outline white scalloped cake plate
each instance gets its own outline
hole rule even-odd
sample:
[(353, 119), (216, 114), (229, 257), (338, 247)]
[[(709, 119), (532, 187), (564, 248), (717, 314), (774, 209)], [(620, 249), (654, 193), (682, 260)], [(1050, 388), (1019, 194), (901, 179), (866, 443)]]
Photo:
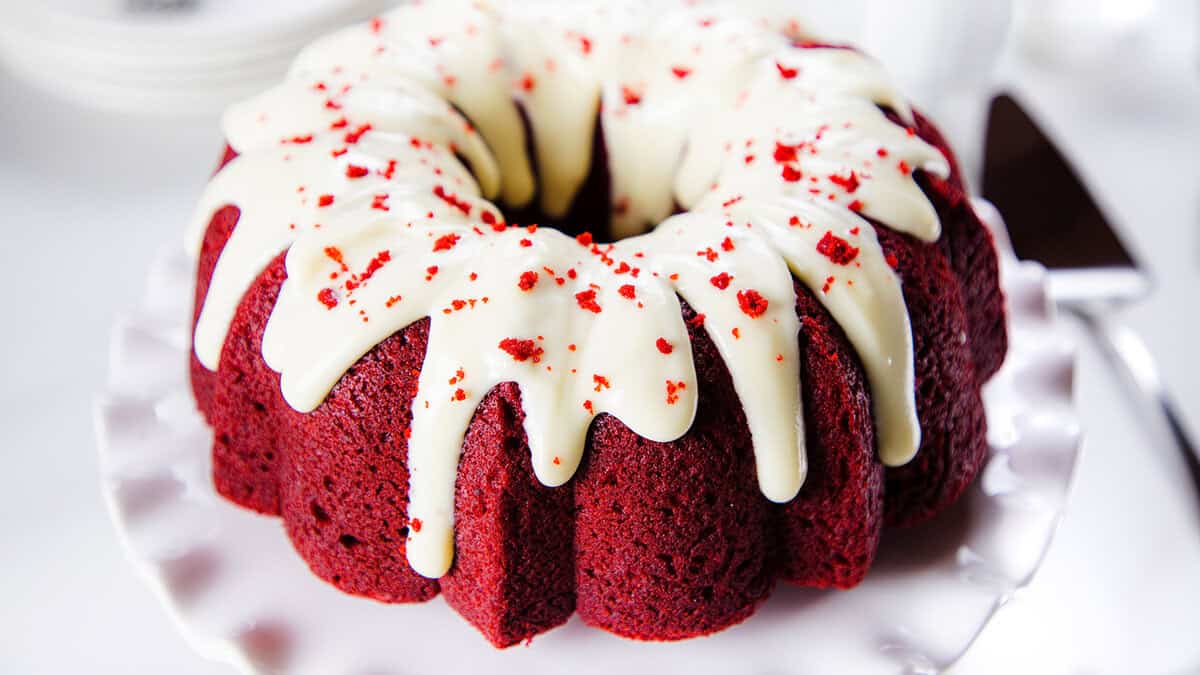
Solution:
[(1079, 431), (1071, 400), (1074, 350), (1047, 303), (1043, 268), (1002, 255), (1002, 282), (1008, 299), (1010, 348), (1005, 365), (984, 390), (992, 452), (983, 473), (956, 507), (926, 527), (886, 534), (877, 562), (865, 581), (852, 591), (817, 591), (780, 585), (751, 619), (714, 636), (667, 644), (630, 642), (584, 625), (577, 618), (523, 646), (496, 651), (439, 598), (423, 604), (387, 605), (343, 594), (314, 577), (292, 548), (278, 519), (260, 516), (230, 504), (215, 493), (210, 477), (210, 432), (193, 404), (187, 377), (193, 266), (181, 251), (171, 250), (155, 261), (141, 307), (114, 327), (108, 390), (97, 405), (97, 429), (105, 495), (130, 558), (162, 599), (182, 632), (198, 651), (249, 673), (354, 674), (472, 672), (536, 674), (568, 671), (579, 674), (650, 670), (698, 675), (723, 673), (883, 673), (936, 671), (956, 661), (1010, 595), (1028, 582), (1042, 560), (1063, 509), (1077, 455)]

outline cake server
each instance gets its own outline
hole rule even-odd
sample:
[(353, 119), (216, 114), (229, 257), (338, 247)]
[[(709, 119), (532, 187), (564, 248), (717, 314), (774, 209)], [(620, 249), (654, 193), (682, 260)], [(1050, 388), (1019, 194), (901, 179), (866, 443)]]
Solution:
[(1145, 297), (1154, 286), (1148, 274), (1136, 262), (1069, 163), (1014, 98), (1002, 94), (993, 100), (987, 124), (982, 193), (1004, 216), (1014, 250), (1020, 258), (1038, 261), (1047, 267), (1049, 294), (1059, 307), (1079, 317), (1127, 385), (1126, 390), (1147, 413), (1154, 414), (1184, 458), (1191, 479), (1200, 495), (1200, 453), (1164, 386), (1145, 342), (1119, 318), (1120, 310)]

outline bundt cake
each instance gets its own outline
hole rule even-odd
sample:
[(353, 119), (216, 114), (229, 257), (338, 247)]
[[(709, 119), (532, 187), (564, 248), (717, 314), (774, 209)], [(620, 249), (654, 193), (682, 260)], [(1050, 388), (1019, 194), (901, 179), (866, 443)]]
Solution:
[(214, 431), (213, 476), (218, 492), (238, 504), (282, 519), (293, 545), (316, 574), (346, 592), (391, 603), (443, 599), (498, 647), (526, 640), (579, 614), (585, 623), (631, 638), (672, 641), (717, 631), (750, 616), (779, 579), (806, 586), (850, 588), (868, 572), (883, 528), (925, 521), (955, 501), (982, 466), (986, 445), (980, 386), (1000, 365), (1007, 347), (993, 241), (972, 210), (951, 154), (937, 131), (899, 96), (878, 64), (853, 49), (815, 42), (786, 14), (732, 2), (438, 2), (412, 3), (316, 42), (299, 56), (284, 83), (229, 110), (223, 121), (229, 147), (196, 212), (187, 243), (197, 262), (192, 380), (197, 404)]

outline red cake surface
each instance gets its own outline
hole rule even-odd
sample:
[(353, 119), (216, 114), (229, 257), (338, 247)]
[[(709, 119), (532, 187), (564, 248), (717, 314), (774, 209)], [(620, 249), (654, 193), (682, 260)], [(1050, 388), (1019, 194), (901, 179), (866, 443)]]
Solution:
[[(779, 580), (810, 587), (849, 588), (860, 582), (872, 563), (882, 528), (924, 522), (953, 503), (979, 472), (987, 449), (980, 384), (999, 367), (1006, 349), (1003, 304), (991, 236), (972, 212), (956, 170), (947, 180), (918, 177), (943, 222), (942, 239), (929, 244), (875, 225), (884, 251), (895, 260), (912, 326), (921, 448), (908, 465), (885, 469), (877, 459), (870, 393), (861, 364), (842, 330), (808, 289), (796, 283), (802, 391), (809, 471), (800, 495), (785, 505), (770, 503), (759, 490), (749, 429), (729, 372), (694, 312), (684, 304), (700, 390), (694, 426), (670, 444), (642, 439), (614, 417), (602, 414), (592, 424), (582, 465), (569, 483), (547, 488), (533, 475), (519, 389), (511, 382), (495, 387), (477, 408), (465, 439), (456, 488), (454, 565), (441, 580), (426, 579), (410, 569), (406, 557), (409, 478), (406, 460), (411, 407), (428, 340), (428, 319), (414, 323), (380, 343), (347, 372), (317, 409), (304, 415), (290, 408), (280, 395), (280, 376), (263, 363), (262, 334), (286, 275), (282, 253), (263, 271), (240, 302), (214, 374), (192, 357), (192, 382), (198, 406), (214, 429), (214, 482), (221, 495), (262, 513), (281, 516), (289, 538), (316, 575), (347, 592), (386, 602), (420, 602), (438, 594), (497, 647), (510, 646), (563, 623), (576, 611), (586, 623), (630, 638), (671, 641), (717, 631), (748, 618)], [(196, 316), (203, 302), (217, 259), (237, 222), (238, 210), (233, 205), (217, 212), (208, 227), (197, 267)], [(575, 206), (608, 203), (601, 137), (593, 172)], [(916, 133), (953, 158), (933, 126), (919, 116)]]

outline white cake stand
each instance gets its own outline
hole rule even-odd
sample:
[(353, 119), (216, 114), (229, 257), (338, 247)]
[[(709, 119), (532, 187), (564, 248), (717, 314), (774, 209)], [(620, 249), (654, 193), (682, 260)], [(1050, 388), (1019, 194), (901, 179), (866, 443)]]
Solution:
[[(953, 510), (922, 529), (890, 532), (865, 583), (850, 592), (814, 591), (780, 586), (757, 614), (742, 624), (710, 637), (666, 644), (630, 642), (572, 621), (535, 639), (529, 646), (496, 651), (439, 599), (420, 605), (386, 605), (343, 594), (314, 577), (291, 547), (280, 522), (237, 507), (216, 495), (210, 479), (210, 432), (194, 406), (186, 376), (193, 265), (174, 248), (155, 262), (141, 306), (114, 327), (108, 388), (95, 409), (104, 491), (130, 559), (150, 582), (182, 632), (200, 653), (251, 673), (346, 674), (487, 672), (535, 675), (543, 673), (686, 672), (692, 675), (736, 673), (883, 673), (936, 671), (951, 664), (966, 650), (999, 606), (1029, 581), (1043, 558), (1063, 509), (1075, 463), (1080, 434), (1071, 398), (1074, 352), (1046, 300), (1043, 269), (1002, 254), (1002, 282), (1008, 299), (1010, 347), (1004, 367), (984, 389), (992, 452), (981, 477)], [(989, 205), (979, 204), (982, 215), (997, 220)]]

